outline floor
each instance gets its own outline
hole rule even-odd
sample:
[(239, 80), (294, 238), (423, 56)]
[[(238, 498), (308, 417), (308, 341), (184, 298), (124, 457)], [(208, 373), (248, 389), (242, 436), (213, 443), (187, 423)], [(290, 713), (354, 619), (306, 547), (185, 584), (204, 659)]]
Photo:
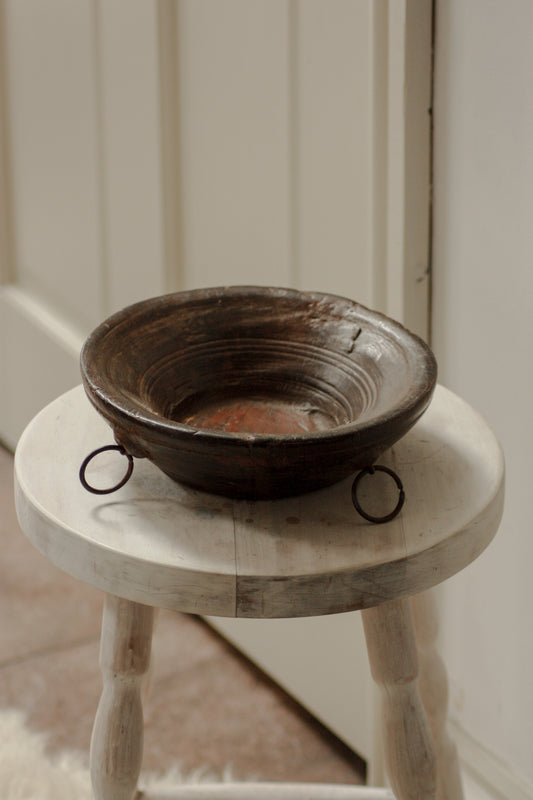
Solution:
[[(145, 709), (144, 769), (162, 771), (179, 762), (186, 772), (207, 765), (219, 775), (230, 765), (234, 779), (317, 781), (360, 784), (364, 779), (364, 763), (199, 618), (160, 611), (154, 642), (154, 667), (150, 697)], [(66, 749), (88, 752), (93, 718), (101, 690), (98, 657), (102, 594), (64, 575), (34, 550), (21, 533), (14, 510), (12, 485), (13, 457), (0, 447), (0, 607), (3, 611), (0, 632), (0, 708), (21, 708), (27, 715), (29, 727), (47, 733), (51, 753)]]

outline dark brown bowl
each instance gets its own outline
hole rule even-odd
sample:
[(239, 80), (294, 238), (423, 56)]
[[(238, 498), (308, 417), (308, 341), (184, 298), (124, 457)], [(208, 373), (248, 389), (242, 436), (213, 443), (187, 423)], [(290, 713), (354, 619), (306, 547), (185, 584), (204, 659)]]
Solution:
[(147, 300), (120, 311), (96, 328), (85, 343), (81, 356), (81, 372), (87, 396), (113, 428), (116, 440), (134, 457), (147, 457), (173, 479), (205, 491), (240, 498), (273, 498), (302, 493), (335, 483), (363, 466), (370, 465), (411, 427), (428, 406), (436, 381), (436, 360), (427, 345), (396, 322), (347, 299), (329, 295), (274, 288), (229, 287), (177, 293)]

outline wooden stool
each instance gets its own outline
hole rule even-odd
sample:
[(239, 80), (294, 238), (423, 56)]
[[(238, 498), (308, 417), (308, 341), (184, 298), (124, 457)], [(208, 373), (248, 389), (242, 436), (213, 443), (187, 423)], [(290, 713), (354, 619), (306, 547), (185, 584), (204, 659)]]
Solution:
[[(465, 567), (482, 552), (496, 532), (502, 512), (504, 467), (501, 449), (483, 420), (463, 401), (440, 386), (426, 415), (380, 462), (393, 468), (404, 483), (406, 501), (401, 514), (388, 523), (375, 525), (358, 516), (351, 502), (351, 479), (319, 492), (271, 502), (235, 501), (190, 490), (171, 481), (148, 461), (137, 461), (131, 481), (112, 496), (95, 496), (82, 489), (78, 476), (79, 465), (91, 450), (112, 440), (111, 430), (88, 403), (80, 386), (51, 403), (30, 423), (20, 440), (15, 461), (17, 510), (22, 528), (36, 548), (61, 569), (107, 593), (100, 641), (104, 687), (94, 726), (91, 753), (91, 772), (96, 800), (175, 799), (185, 796), (226, 800), (250, 795), (260, 800), (277, 797), (375, 800), (394, 797), (389, 790), (359, 787), (286, 784), (253, 784), (186, 787), (160, 793), (135, 793), (142, 760), (143, 724), (141, 693), (143, 679), (149, 667), (154, 609), (159, 607), (203, 615), (271, 618), (322, 615), (361, 609), (372, 674), (382, 690), (384, 711), (384, 748), (390, 784), (397, 800), (462, 800), (457, 754), (445, 728), (447, 677), (435, 650), (436, 616), (426, 590)], [(125, 468), (126, 460), (113, 453), (113, 463), (93, 467), (102, 472), (104, 485), (112, 486)], [(371, 477), (361, 482), (361, 503), (371, 502)]]

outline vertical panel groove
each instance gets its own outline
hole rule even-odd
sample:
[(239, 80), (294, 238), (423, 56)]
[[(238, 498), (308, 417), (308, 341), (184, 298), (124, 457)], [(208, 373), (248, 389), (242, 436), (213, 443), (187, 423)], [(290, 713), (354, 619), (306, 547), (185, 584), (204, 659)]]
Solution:
[(428, 319), (427, 325), (428, 343), (432, 345), (433, 331), (433, 224), (434, 200), (434, 98), (435, 74), (436, 17), (436, 0), (431, 0), (431, 54), (430, 58), (431, 68), (430, 102), (429, 115), (429, 188), (428, 192), (429, 198), (428, 221), (428, 257), (427, 261), (428, 277), (428, 309), (427, 313)]
[(98, 194), (98, 215), (100, 247), (99, 282), (99, 313), (102, 318), (108, 316), (110, 304), (109, 272), (108, 223), (108, 210), (106, 178), (106, 164), (103, 115), (104, 111), (103, 94), (104, 89), (103, 80), (101, 15), (100, 0), (93, 0), (91, 9), (93, 30), (93, 62), (95, 90), (95, 107), (97, 180)]
[(12, 195), (13, 189), (10, 159), (9, 104), (7, 80), (7, 56), (6, 11), (4, 2), (0, 2), (0, 287), (15, 280), (15, 260), (16, 256), (13, 226), (13, 214)]
[(431, 20), (432, 6), (430, 0), (398, 0), (388, 6), (388, 159), (387, 193), (388, 229), (387, 276), (387, 312), (424, 338), (428, 336), (428, 300), (429, 288), (428, 271), (430, 126), (429, 117), (431, 74)]
[(388, 0), (382, 2), (374, 2), (372, 8), (370, 39), (372, 50), (372, 75), (370, 87), (371, 95), (372, 118), (370, 122), (372, 129), (372, 161), (369, 179), (372, 196), (372, 237), (371, 241), (372, 253), (369, 264), (371, 272), (370, 279), (372, 298), (371, 302), (374, 307), (382, 311), (386, 311), (387, 288), (386, 284), (387, 244), (387, 219), (388, 129), (388, 38)]
[(180, 132), (180, 76), (178, 50), (179, 46), (179, 15), (178, 0), (160, 0), (157, 6), (159, 55), (159, 98), (161, 121), (161, 164), (163, 203), (163, 238), (166, 290), (175, 291), (183, 288), (183, 222)]
[(405, 315), (406, 323), (426, 340), (429, 333), (428, 314), (430, 287), (429, 269), (430, 227), (431, 135), (432, 37), (432, 0), (407, 0), (405, 26), (405, 96), (404, 100), (405, 136), (405, 173), (404, 194), (405, 216), (404, 257), (403, 272)]
[(387, 214), (386, 313), (403, 323), (408, 324), (405, 318), (404, 276), (405, 260), (404, 246), (405, 226), (405, 72), (406, 5), (407, 0), (395, 0), (388, 8), (387, 118)]
[(299, 56), (299, 0), (288, 0), (288, 63), (289, 69), (288, 80), (289, 84), (288, 95), (289, 163), (289, 209), (290, 213), (289, 230), (290, 261), (289, 266), (290, 280), (294, 287), (305, 288), (301, 286), (302, 279), (300, 259), (299, 237), (300, 233), (299, 218), (299, 147), (300, 132), (299, 127), (299, 94), (298, 90), (299, 78), (298, 60)]

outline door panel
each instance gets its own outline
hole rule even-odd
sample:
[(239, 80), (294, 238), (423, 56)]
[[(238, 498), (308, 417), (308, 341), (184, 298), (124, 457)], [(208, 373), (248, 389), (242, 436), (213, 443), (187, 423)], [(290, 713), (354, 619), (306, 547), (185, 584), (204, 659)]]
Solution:
[[(396, 317), (423, 336), (428, 330), (429, 175), (431, 79), (431, 0), (163, 0), (46, 0), (0, 0), (0, 55), (4, 63), (0, 116), (0, 222), (2, 230), (0, 276), (0, 438), (13, 446), (27, 421), (46, 403), (79, 380), (78, 350), (90, 329), (118, 307), (169, 290), (228, 284), (284, 285), (343, 294)], [(379, 754), (375, 747), (375, 707), (359, 616), (351, 614), (324, 619), (268, 621), (228, 620), (211, 622), (370, 762), (371, 776), (379, 776)]]
[(8, 2), (5, 15), (6, 61), (8, 85), (13, 216), (16, 257), (14, 281), (19, 288), (43, 300), (48, 306), (57, 307), (70, 322), (84, 328), (94, 325), (98, 319), (102, 277), (100, 268), (101, 234), (99, 216), (98, 153), (98, 134), (94, 111), (96, 99), (93, 46), (93, 21), (89, 2), (71, 3), (55, 0), (46, 4)]
[(133, 302), (166, 292), (168, 281), (163, 232), (163, 214), (161, 130), (160, 63), (157, 4), (140, 0), (102, 0), (95, 5), (97, 54), (96, 64), (100, 88), (98, 113), (101, 127), (102, 189), (101, 215), (104, 239), (103, 267), (106, 283), (101, 318)]
[(186, 287), (236, 283), (286, 285), (344, 294), (379, 308), (385, 302), (376, 289), (384, 282), (375, 275), (386, 268), (374, 246), (377, 226), (381, 231), (382, 220), (375, 220), (376, 197), (383, 193), (384, 172), (378, 188), (373, 164), (384, 159), (385, 138), (375, 135), (375, 107), (382, 107), (387, 99), (374, 77), (375, 44), (381, 44), (381, 21), (372, 1), (337, 0), (326, 5), (319, 0), (301, 2), (230, 0), (220, 4), (209, 0), (185, 0), (178, 5), (176, 24), (179, 80), (179, 128), (182, 181), (183, 280)]
[(361, 617), (359, 611), (331, 616), (310, 618), (263, 620), (209, 618), (210, 624), (225, 636), (360, 756), (367, 761), (368, 777), (372, 783), (382, 781), (381, 756), (375, 745), (378, 726), (376, 696), (369, 669)]
[(372, 182), (376, 143), (373, 137), (373, 104), (382, 102), (382, 97), (373, 91), (373, 3), (343, 0), (329, 4), (316, 0), (299, 0), (292, 19), (293, 75), (292, 111), (294, 174), (294, 212), (295, 271), (299, 286), (346, 295), (371, 306), (380, 301), (373, 293), (372, 272), (377, 266), (372, 259)]
[(0, 372), (3, 381), (0, 396), (0, 439), (13, 448), (24, 426), (42, 406), (79, 381), (78, 357), (83, 338), (109, 313), (133, 301), (166, 291), (166, 267), (162, 231), (162, 212), (158, 24), (157, 6), (140, 0), (121, 2), (50, 0), (50, 2), (5, 0), (0, 7), (0, 54), (4, 65), (0, 122), (2, 129), (0, 159), (4, 238), (0, 271)]
[[(209, 0), (179, 3), (176, 23), (179, 64), (179, 110), (182, 153), (183, 273), (186, 287), (230, 283), (283, 284), (344, 294), (394, 315), (421, 334), (427, 332), (429, 187), (429, 140), (431, 4), (424, 1), (394, 4), (340, 0), (326, 4), (318, 0), (248, 3), (244, 0), (217, 4)], [(210, 622), (369, 761), (371, 781), (381, 779), (380, 753), (376, 748), (375, 702), (359, 615), (347, 614), (325, 619), (258, 621), (223, 619)]]
[(290, 260), (290, 223), (289, 50), (288, 6), (285, 0), (226, 0), (222, 4), (206, 0), (185, 0), (178, 5), (177, 24), (180, 88), (180, 123), (183, 225), (183, 279), (185, 288), (230, 284), (287, 285), (293, 283)]

